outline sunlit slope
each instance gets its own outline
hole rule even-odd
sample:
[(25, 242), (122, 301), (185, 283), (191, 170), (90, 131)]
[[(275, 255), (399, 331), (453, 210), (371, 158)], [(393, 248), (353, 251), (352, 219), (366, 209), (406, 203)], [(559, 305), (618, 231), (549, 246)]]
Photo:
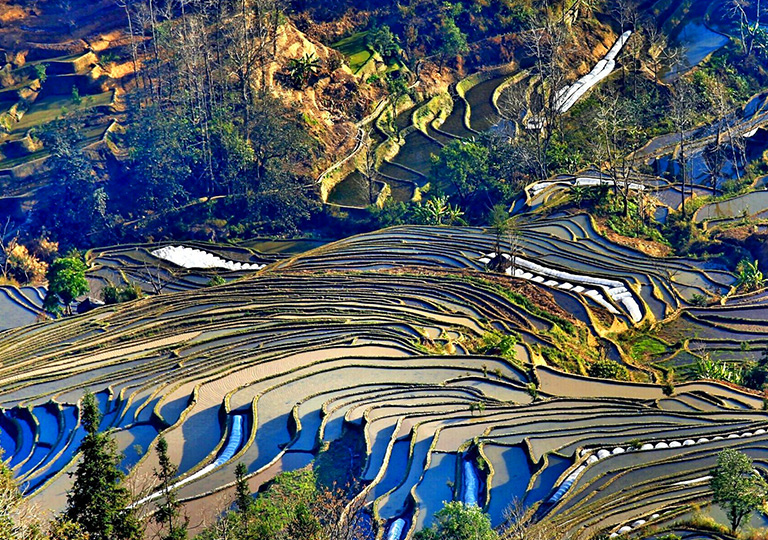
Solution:
[[(644, 384), (592, 379), (543, 366), (550, 350), (567, 347), (585, 363), (599, 344), (620, 362), (630, 360), (611, 332), (669, 318), (682, 309), (691, 320), (705, 321), (708, 313), (746, 317), (750, 299), (701, 313), (687, 304), (693, 294), (715, 288), (728, 293), (734, 277), (705, 264), (682, 259), (654, 259), (610, 243), (595, 234), (587, 218), (580, 216), (537, 221), (523, 226), (513, 271), (522, 279), (486, 271), (483, 261), (496, 253), (493, 231), (465, 228), (402, 227), (350, 238), (273, 264), (254, 275), (221, 286), (163, 294), (65, 319), (6, 331), (0, 335), (0, 442), (13, 471), (43, 508), (62, 509), (80, 437), (77, 403), (86, 389), (96, 393), (104, 413), (102, 429), (113, 428), (132, 480), (144, 479), (155, 465), (147, 450), (162, 430), (180, 470), (179, 489), (190, 516), (213, 516), (230, 494), (236, 463), (246, 463), (253, 492), (279, 472), (307, 465), (326, 443), (363, 449), (353, 468), (360, 482), (357, 495), (370, 500), (377, 525), (386, 530), (402, 519), (404, 537), (428, 523), (446, 499), (463, 499), (481, 504), (497, 525), (514, 496), (578, 539), (594, 532), (671, 521), (708, 497), (706, 477), (721, 447), (737, 447), (749, 453), (759, 467), (765, 467), (767, 418), (761, 397), (708, 381), (678, 384), (673, 395), (665, 395), (652, 370), (630, 365), (634, 377), (651, 381)], [(766, 322), (753, 310), (755, 336)], [(640, 308), (641, 321), (633, 321), (630, 305)], [(711, 320), (708, 327), (726, 329), (721, 320)], [(503, 348), (502, 336), (516, 336)]]

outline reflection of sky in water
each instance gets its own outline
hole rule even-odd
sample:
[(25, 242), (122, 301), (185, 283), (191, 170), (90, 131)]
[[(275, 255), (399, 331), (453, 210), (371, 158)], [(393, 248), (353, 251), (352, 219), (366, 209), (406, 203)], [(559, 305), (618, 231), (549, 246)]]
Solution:
[(702, 61), (710, 54), (728, 43), (729, 38), (713, 31), (707, 28), (703, 23), (691, 21), (685, 26), (678, 37), (678, 41), (685, 49), (684, 53), (685, 57), (682, 68), (677, 67), (666, 74), (664, 78), (666, 80), (673, 78), (678, 73), (698, 64)]

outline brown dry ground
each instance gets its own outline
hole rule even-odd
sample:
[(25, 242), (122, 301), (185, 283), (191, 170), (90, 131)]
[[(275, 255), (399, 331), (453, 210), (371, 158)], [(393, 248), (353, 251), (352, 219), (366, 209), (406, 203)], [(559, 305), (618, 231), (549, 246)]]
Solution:
[(619, 234), (610, 229), (606, 224), (605, 218), (594, 217), (597, 231), (607, 239), (617, 244), (635, 249), (653, 257), (664, 257), (672, 255), (672, 248), (664, 244), (652, 240), (627, 237)]

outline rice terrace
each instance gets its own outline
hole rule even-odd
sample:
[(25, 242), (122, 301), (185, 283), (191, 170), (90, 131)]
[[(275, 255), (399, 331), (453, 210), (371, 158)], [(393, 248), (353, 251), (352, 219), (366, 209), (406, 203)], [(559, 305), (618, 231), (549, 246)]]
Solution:
[(0, 540), (608, 540), (759, 540), (768, 538), (768, 345), (768, 254), (768, 3), (748, 0), (364, 0), (167, 0), (0, 0)]

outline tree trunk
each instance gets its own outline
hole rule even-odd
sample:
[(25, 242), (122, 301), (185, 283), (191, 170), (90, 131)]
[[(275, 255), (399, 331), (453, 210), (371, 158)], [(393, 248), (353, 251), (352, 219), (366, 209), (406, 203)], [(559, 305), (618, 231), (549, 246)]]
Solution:
[(679, 162), (681, 170), (681, 182), (682, 180), (681, 195), (682, 198), (681, 203), (681, 209), (683, 218), (687, 218), (686, 209), (686, 196), (685, 192), (686, 182), (686, 170), (687, 166), (686, 162), (684, 142), (684, 131), (680, 130), (680, 155)]

